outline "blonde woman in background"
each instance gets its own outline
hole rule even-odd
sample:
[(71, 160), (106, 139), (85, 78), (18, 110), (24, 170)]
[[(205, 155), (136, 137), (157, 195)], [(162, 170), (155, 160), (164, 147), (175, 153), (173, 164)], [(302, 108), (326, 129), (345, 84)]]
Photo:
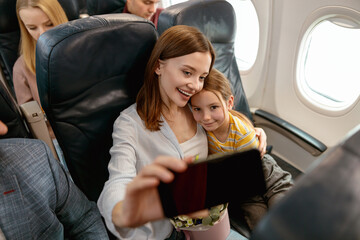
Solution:
[[(21, 36), (20, 43), (20, 56), (15, 63), (13, 70), (13, 82), (18, 105), (35, 100), (41, 106), (37, 87), (35, 67), (35, 53), (37, 40), (41, 34), (54, 27), (60, 24), (68, 22), (68, 19), (63, 9), (57, 0), (17, 0), (16, 7), (16, 11), (20, 27)], [(64, 163), (61, 150), (55, 138), (55, 136), (48, 122), (47, 123), (49, 132), (59, 156), (60, 160)]]

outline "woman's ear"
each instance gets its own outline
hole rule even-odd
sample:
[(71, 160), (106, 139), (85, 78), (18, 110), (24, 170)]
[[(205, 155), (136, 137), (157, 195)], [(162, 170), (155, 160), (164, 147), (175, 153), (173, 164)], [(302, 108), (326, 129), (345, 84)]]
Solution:
[(156, 65), (155, 73), (160, 76), (161, 74), (161, 68), (163, 64), (163, 61), (159, 59), (157, 62), (157, 67)]
[(228, 100), (227, 102), (227, 106), (228, 110), (232, 110), (232, 109), (234, 105), (234, 97), (235, 96), (231, 95)]

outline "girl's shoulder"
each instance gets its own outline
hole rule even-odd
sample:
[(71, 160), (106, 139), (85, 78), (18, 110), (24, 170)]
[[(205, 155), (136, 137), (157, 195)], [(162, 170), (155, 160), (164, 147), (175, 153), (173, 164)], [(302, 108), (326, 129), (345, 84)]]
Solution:
[(246, 130), (247, 131), (251, 131), (253, 128), (254, 127), (247, 122), (236, 116), (235, 116), (229, 112), (229, 124), (233, 124), (233, 126), (237, 129), (241, 130), (242, 131)]

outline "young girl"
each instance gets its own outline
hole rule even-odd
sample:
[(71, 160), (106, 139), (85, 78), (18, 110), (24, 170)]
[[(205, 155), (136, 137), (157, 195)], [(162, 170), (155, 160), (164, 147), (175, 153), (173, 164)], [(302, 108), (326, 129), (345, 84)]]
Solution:
[[(201, 91), (193, 96), (190, 100), (194, 117), (197, 122), (201, 124), (207, 133), (209, 154), (233, 151), (246, 150), (253, 148), (257, 148), (259, 144), (251, 121), (244, 115), (236, 111), (232, 110), (234, 103), (234, 97), (232, 94), (230, 84), (226, 77), (219, 71), (213, 68), (207, 78)], [(281, 169), (270, 155), (265, 154), (263, 158), (263, 167), (266, 180), (267, 191), (264, 196), (257, 196), (242, 204), (242, 211), (244, 212), (245, 218), (250, 228), (253, 229), (258, 222), (267, 211), (268, 207), (279, 200), (288, 189), (293, 185), (291, 175)]]
[(202, 125), (207, 132), (208, 141), (210, 154), (222, 152), (245, 150), (252, 148), (257, 148), (259, 143), (253, 126), (246, 116), (236, 111), (232, 110), (234, 103), (234, 97), (232, 94), (230, 84), (223, 74), (215, 69), (212, 70), (204, 84), (203, 90), (192, 97), (191, 100), (193, 115), (196, 121)]
[[(66, 14), (60, 4), (57, 0), (17, 0), (16, 5), (16, 11), (20, 27), (21, 36), (20, 43), (20, 56), (15, 63), (13, 70), (13, 78), (14, 88), (18, 104), (21, 105), (21, 104), (35, 100), (41, 106), (36, 79), (35, 66), (35, 57), (36, 43), (40, 35), (46, 31), (58, 25), (68, 21)], [(47, 122), (49, 132), (60, 159), (64, 165), (64, 162), (62, 153), (49, 123)]]

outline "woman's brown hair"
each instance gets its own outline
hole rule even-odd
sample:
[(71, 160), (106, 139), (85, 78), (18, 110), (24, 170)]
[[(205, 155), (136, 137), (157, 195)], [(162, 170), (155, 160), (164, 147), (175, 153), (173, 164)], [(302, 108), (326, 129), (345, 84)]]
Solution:
[(161, 120), (160, 120), (163, 103), (161, 99), (159, 85), (158, 76), (155, 72), (160, 60), (165, 60), (182, 56), (197, 52), (209, 52), (212, 59), (209, 71), (209, 73), (215, 60), (215, 53), (210, 42), (200, 31), (193, 27), (182, 25), (178, 25), (168, 29), (160, 36), (155, 45), (145, 70), (144, 83), (137, 96), (136, 102), (137, 104), (137, 111), (139, 115), (144, 122), (147, 129), (154, 131), (160, 130)]
[(57, 0), (17, 0), (16, 5), (16, 11), (18, 20), (20, 27), (21, 36), (20, 43), (20, 54), (22, 54), (24, 58), (25, 63), (31, 72), (35, 74), (35, 60), (36, 40), (34, 40), (26, 28), (20, 17), (19, 12), (22, 9), (31, 7), (36, 8), (40, 8), (48, 17), (55, 27), (56, 26), (63, 23), (68, 22), (68, 19), (63, 9), (60, 4)]
[[(212, 92), (219, 98), (221, 97), (226, 103), (233, 94), (232, 93), (231, 86), (229, 81), (221, 72), (214, 68), (210, 71), (210, 72), (205, 82), (204, 83), (203, 90), (206, 90)], [(231, 114), (237, 117), (241, 120), (248, 124), (248, 125), (253, 127), (253, 123), (243, 114), (239, 112), (234, 110), (230, 110)]]

